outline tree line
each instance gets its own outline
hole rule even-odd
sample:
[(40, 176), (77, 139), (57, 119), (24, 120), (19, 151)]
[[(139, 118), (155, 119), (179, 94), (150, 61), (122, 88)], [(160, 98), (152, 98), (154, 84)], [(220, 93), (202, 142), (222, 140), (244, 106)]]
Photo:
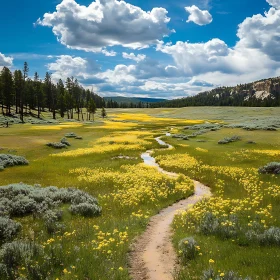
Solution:
[[(43, 79), (40, 78), (38, 72), (35, 72), (33, 78), (29, 78), (29, 70), (28, 63), (25, 62), (22, 70), (16, 70), (13, 72), (7, 67), (3, 67), (0, 73), (0, 101), (1, 111), (3, 115), (10, 116), (19, 115), (22, 122), (24, 121), (24, 115), (31, 115), (40, 118), (43, 111), (51, 111), (53, 119), (56, 119), (58, 113), (63, 118), (74, 119), (74, 112), (77, 116), (78, 120), (85, 120), (84, 114), (86, 116), (86, 120), (90, 120), (92, 116), (96, 113), (97, 108), (102, 108), (106, 106), (104, 99), (96, 94), (92, 91), (84, 88), (79, 84), (78, 80), (73, 77), (68, 77), (64, 82), (60, 79), (57, 83), (53, 82), (51, 75), (48, 71)], [(84, 108), (87, 112), (82, 112)]]

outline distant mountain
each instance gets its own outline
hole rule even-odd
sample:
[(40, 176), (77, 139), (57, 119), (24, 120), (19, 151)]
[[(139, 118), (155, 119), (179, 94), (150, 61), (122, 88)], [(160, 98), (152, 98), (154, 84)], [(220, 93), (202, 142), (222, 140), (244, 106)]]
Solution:
[(269, 106), (280, 106), (280, 77), (276, 77), (262, 80), (246, 84), (241, 84), (234, 87), (221, 87), (214, 89), (210, 91), (202, 92), (195, 96), (172, 100), (165, 101), (151, 104), (150, 107), (176, 107), (199, 106), (248, 106), (252, 107)]
[(153, 98), (149, 98), (127, 97), (118, 96), (114, 97), (104, 97), (105, 102), (106, 101), (110, 101), (111, 100), (120, 104), (123, 103), (129, 104), (131, 103), (136, 104), (140, 102), (145, 103), (151, 103), (162, 102), (167, 101), (167, 99)]

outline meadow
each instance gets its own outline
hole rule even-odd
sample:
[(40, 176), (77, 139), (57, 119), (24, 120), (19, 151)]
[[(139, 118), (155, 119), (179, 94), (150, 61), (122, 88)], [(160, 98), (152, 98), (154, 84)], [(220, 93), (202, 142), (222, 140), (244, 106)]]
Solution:
[[(280, 175), (260, 174), (258, 169), (270, 162), (280, 162), (280, 108), (195, 108), (165, 109), (112, 109), (107, 111), (108, 117), (102, 120), (98, 111), (95, 122), (77, 122), (62, 120), (53, 124), (15, 124), (8, 128), (0, 128), (0, 153), (21, 156), (28, 160), (29, 165), (8, 167), (0, 172), (1, 186), (15, 185), (15, 190), (30, 187), (45, 189), (49, 186), (55, 186), (64, 193), (69, 188), (81, 191), (85, 200), (75, 204), (74, 198), (51, 202), (48, 194), (40, 195), (41, 202), (27, 213), (5, 212), (5, 201), (0, 199), (0, 216), (5, 217), (6, 222), (0, 220), (0, 235), (8, 221), (12, 228), (0, 242), (0, 279), (88, 279), (92, 280), (119, 279), (129, 279), (128, 253), (135, 237), (144, 231), (150, 218), (168, 205), (193, 194), (193, 183), (189, 178), (198, 180), (211, 188), (214, 196), (177, 215), (173, 223), (173, 241), (181, 265), (175, 279), (240, 279), (279, 279), (280, 246)], [(155, 148), (154, 156), (161, 167), (168, 171), (179, 173), (179, 177), (170, 177), (142, 164), (141, 153)], [(71, 131), (82, 138), (65, 138), (72, 145), (62, 149), (53, 149), (45, 144), (59, 142)], [(175, 148), (166, 151), (153, 139), (168, 132), (174, 137), (163, 136), (163, 140)], [(218, 145), (220, 140), (239, 135), (238, 141)], [(190, 248), (189, 243), (195, 243), (193, 254), (188, 254)], [(91, 202), (90, 206), (76, 207), (80, 203), (85, 204)]]

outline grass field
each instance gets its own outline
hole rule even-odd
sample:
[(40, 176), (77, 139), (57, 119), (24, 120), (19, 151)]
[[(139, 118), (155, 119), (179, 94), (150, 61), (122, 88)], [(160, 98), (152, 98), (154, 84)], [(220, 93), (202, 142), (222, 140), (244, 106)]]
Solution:
[[(163, 208), (178, 200), (189, 196), (193, 191), (193, 184), (187, 177), (199, 180), (210, 187), (214, 195), (210, 200), (201, 202), (192, 210), (178, 214), (173, 223), (174, 233), (174, 245), (182, 262), (182, 268), (176, 277), (180, 279), (200, 279), (205, 271), (212, 269), (222, 279), (227, 272), (232, 270), (243, 277), (249, 276), (253, 279), (279, 279), (280, 271), (279, 265), (280, 257), (279, 244), (271, 237), (263, 243), (256, 234), (260, 235), (273, 226), (280, 227), (280, 175), (262, 175), (257, 172), (258, 168), (270, 162), (280, 162), (280, 132), (260, 130), (250, 131), (239, 128), (224, 127), (215, 131), (202, 129), (183, 129), (188, 126), (210, 124), (225, 125), (248, 123), (252, 124), (273, 125), (279, 121), (280, 108), (182, 108), (178, 109), (116, 109), (108, 110), (108, 118), (104, 120), (97, 117), (95, 123), (69, 122), (62, 121), (57, 124), (16, 124), (8, 128), (0, 128), (0, 143), (1, 153), (24, 156), (29, 162), (28, 166), (9, 167), (0, 172), (1, 186), (22, 182), (29, 185), (39, 184), (43, 187), (54, 186), (61, 188), (73, 187), (84, 191), (97, 198), (102, 209), (101, 215), (97, 217), (83, 217), (70, 214), (67, 203), (59, 207), (63, 212), (62, 220), (63, 228), (49, 234), (39, 214), (10, 217), (22, 224), (22, 229), (14, 239), (19, 240), (27, 240), (42, 246), (43, 253), (38, 254), (32, 259), (22, 256), (13, 261), (14, 266), (8, 277), (0, 264), (1, 279), (73, 279), (129, 279), (127, 253), (134, 238), (144, 230), (150, 217)], [(162, 168), (182, 174), (179, 178), (171, 178), (143, 165), (140, 154), (149, 149), (157, 149), (154, 155)], [(178, 244), (184, 237), (193, 237), (200, 248), (192, 259), (184, 259)], [(203, 133), (187, 141), (180, 138), (167, 137), (162, 139), (174, 146), (174, 150), (161, 150), (154, 137), (167, 133), (189, 135), (203, 130)], [(58, 150), (45, 146), (49, 142), (58, 142), (70, 131), (82, 136), (82, 140), (68, 139), (72, 145), (66, 149)], [(240, 141), (223, 145), (218, 144), (218, 140), (235, 135), (241, 136)], [(201, 230), (201, 224), (209, 222), (218, 223), (219, 227), (212, 230)], [(209, 212), (213, 214), (210, 221), (203, 219)], [(249, 239), (249, 231), (257, 233)], [(118, 158), (121, 154), (130, 158)], [(247, 144), (252, 140), (256, 144)], [(225, 228), (220, 229), (222, 222)]]

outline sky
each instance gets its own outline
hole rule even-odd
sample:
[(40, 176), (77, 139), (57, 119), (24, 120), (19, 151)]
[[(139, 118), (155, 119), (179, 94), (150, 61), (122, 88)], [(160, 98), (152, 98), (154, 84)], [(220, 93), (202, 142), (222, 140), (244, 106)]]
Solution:
[(23, 63), (28, 61), (30, 78), (37, 70), (42, 80), (47, 71), (51, 74), (54, 82), (72, 76), (76, 77), (83, 86), (90, 89), (102, 96), (135, 96), (172, 99), (190, 96), (220, 86), (231, 86), (280, 75), (280, 0), (124, 0), (35, 0), (1, 1), (0, 34), (0, 70), (4, 65), (13, 70), (23, 68)]

